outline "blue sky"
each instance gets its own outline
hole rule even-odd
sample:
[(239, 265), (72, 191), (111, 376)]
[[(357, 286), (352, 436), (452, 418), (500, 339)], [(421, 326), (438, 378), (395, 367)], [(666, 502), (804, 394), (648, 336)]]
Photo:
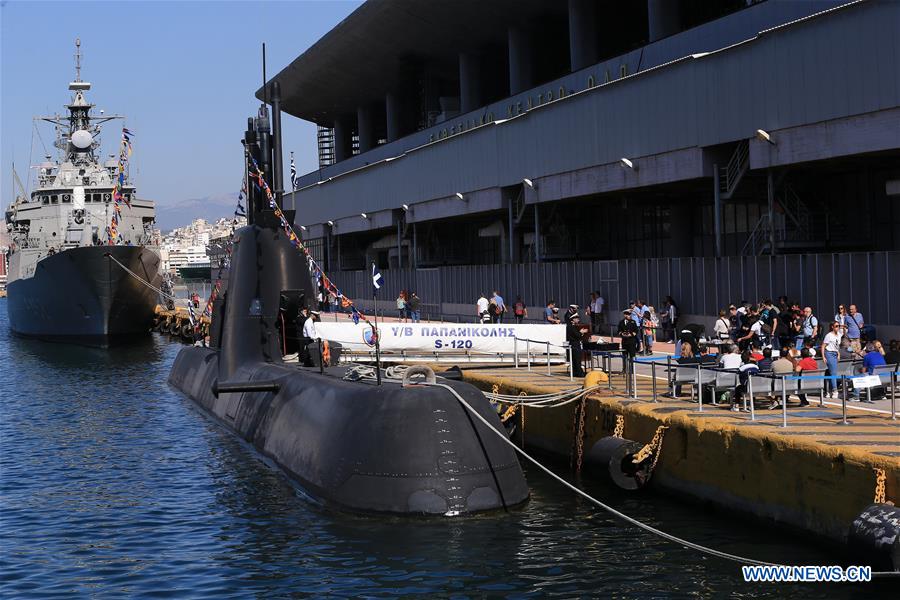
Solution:
[[(12, 199), (11, 162), (24, 181), (30, 154), (32, 165), (40, 161), (44, 152), (36, 136), (32, 155), (32, 116), (62, 111), (69, 99), (68, 82), (74, 78), (74, 39), (80, 37), (82, 45), (82, 78), (94, 84), (88, 99), (107, 112), (127, 115), (127, 127), (135, 133), (131, 172), (141, 197), (155, 200), (161, 207), (186, 200), (236, 192), (241, 180), (242, 155), (239, 143), (248, 116), (255, 114), (259, 104), (252, 95), (261, 84), (261, 43), (266, 42), (269, 77), (277, 72), (348, 15), (361, 3), (341, 0), (252, 2), (234, 1), (160, 1), (58, 2), (4, 0), (0, 2), (0, 140), (2, 147), (0, 203), (5, 208)], [(286, 115), (283, 121), (285, 163), (293, 149), (300, 174), (317, 168), (314, 125)], [(114, 152), (122, 124), (113, 121), (105, 129), (103, 152)], [(40, 130), (46, 145), (52, 150), (52, 130), (48, 127)]]

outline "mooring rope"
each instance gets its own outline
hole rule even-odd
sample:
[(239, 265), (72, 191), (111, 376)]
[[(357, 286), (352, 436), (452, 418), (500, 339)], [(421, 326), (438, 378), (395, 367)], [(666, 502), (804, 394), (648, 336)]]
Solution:
[[(788, 566), (745, 557), (721, 551), (689, 541), (646, 524), (610, 506), (570, 483), (534, 458), (494, 427), (449, 385), (441, 383), (428, 383), (423, 381), (416, 384), (443, 388), (449, 391), (460, 403), (468, 411), (504, 443), (512, 447), (515, 451), (548, 475), (575, 493), (616, 517), (643, 530), (667, 540), (702, 553), (738, 563), (765, 566)], [(343, 378), (355, 380), (375, 378), (375, 368), (363, 365), (356, 365)], [(900, 572), (874, 572), (870, 573), (874, 577), (900, 577)], [(392, 377), (385, 377), (384, 381), (401, 384), (399, 379), (402, 375), (392, 374)], [(587, 388), (579, 396), (584, 395), (594, 388)]]
[[(563, 485), (582, 497), (613, 515), (641, 529), (675, 543), (698, 551), (702, 553), (739, 563), (766, 566), (785, 566), (777, 564), (728, 553), (694, 543), (663, 531), (640, 521), (606, 504), (570, 483), (539, 462), (497, 430), (493, 426), (450, 386), (442, 383), (424, 383), (430, 386), (441, 387), (447, 390), (474, 416), (499, 438), (530, 462)], [(900, 576), (900, 572), (872, 572), (873, 577)]]
[(141, 277), (115, 258), (109, 253), (104, 255), (107, 257), (144, 285), (153, 290), (165, 298), (170, 299), (176, 302), (180, 300), (180, 299), (161, 290), (162, 289), (157, 288)]

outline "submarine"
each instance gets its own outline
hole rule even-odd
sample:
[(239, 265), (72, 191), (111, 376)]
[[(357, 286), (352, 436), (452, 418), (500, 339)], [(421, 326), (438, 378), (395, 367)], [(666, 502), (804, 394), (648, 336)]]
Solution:
[[(377, 377), (358, 378), (359, 370), (347, 365), (332, 365), (316, 351), (318, 366), (311, 367), (285, 362), (284, 356), (295, 352), (284, 332), (293, 331), (298, 308), (314, 302), (313, 281), (305, 255), (293, 246), (263, 189), (247, 185), (247, 225), (233, 234), (231, 265), (225, 290), (213, 302), (209, 347), (183, 347), (174, 361), (168, 381), (209, 415), (266, 457), (316, 501), (336, 509), (361, 513), (458, 516), (510, 508), (527, 502), (529, 490), (515, 451), (469, 412), (450, 390), (411, 379), (400, 383), (378, 370)], [(262, 174), (271, 185), (277, 207), (282, 207), (282, 171), (280, 89), (276, 81), (271, 86), (271, 120), (264, 101), (257, 116), (249, 118), (244, 136), (245, 175)], [(461, 381), (439, 378), (504, 436), (506, 432), (495, 410), (476, 387)], [(288, 223), (294, 223), (295, 210), (282, 210)]]

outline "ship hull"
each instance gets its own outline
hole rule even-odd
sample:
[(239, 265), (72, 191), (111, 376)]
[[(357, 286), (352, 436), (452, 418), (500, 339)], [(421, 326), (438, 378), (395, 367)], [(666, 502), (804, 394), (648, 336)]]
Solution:
[(158, 254), (145, 247), (127, 246), (91, 246), (70, 249), (44, 259), (38, 263), (33, 276), (9, 282), (7, 305), (11, 330), (17, 335), (47, 340), (106, 347), (149, 332), (158, 300), (157, 293), (120, 267), (110, 257), (115, 258), (157, 289), (161, 283)]

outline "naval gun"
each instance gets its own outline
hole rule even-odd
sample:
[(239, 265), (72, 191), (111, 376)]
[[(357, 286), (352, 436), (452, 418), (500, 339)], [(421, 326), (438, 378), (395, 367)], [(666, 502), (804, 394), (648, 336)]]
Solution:
[[(511, 507), (527, 501), (529, 490), (514, 450), (484, 425), (447, 388), (412, 382), (402, 383), (383, 377), (349, 378), (350, 366), (335, 365), (307, 367), (285, 362), (284, 331), (293, 326), (296, 310), (283, 311), (285, 297), (302, 306), (314, 300), (314, 289), (306, 257), (291, 244), (262, 189), (248, 185), (248, 224), (234, 233), (231, 265), (226, 288), (213, 305), (209, 347), (182, 348), (171, 369), (169, 382), (230, 431), (244, 439), (319, 502), (352, 512), (455, 516)], [(280, 91), (277, 82), (270, 84), (272, 119), (264, 102), (257, 117), (250, 118), (242, 141), (247, 165), (255, 165), (272, 185), (277, 206), (282, 206)], [(440, 379), (499, 432), (506, 432), (497, 414), (477, 388), (464, 382)], [(294, 211), (283, 210), (288, 222), (293, 223)]]

